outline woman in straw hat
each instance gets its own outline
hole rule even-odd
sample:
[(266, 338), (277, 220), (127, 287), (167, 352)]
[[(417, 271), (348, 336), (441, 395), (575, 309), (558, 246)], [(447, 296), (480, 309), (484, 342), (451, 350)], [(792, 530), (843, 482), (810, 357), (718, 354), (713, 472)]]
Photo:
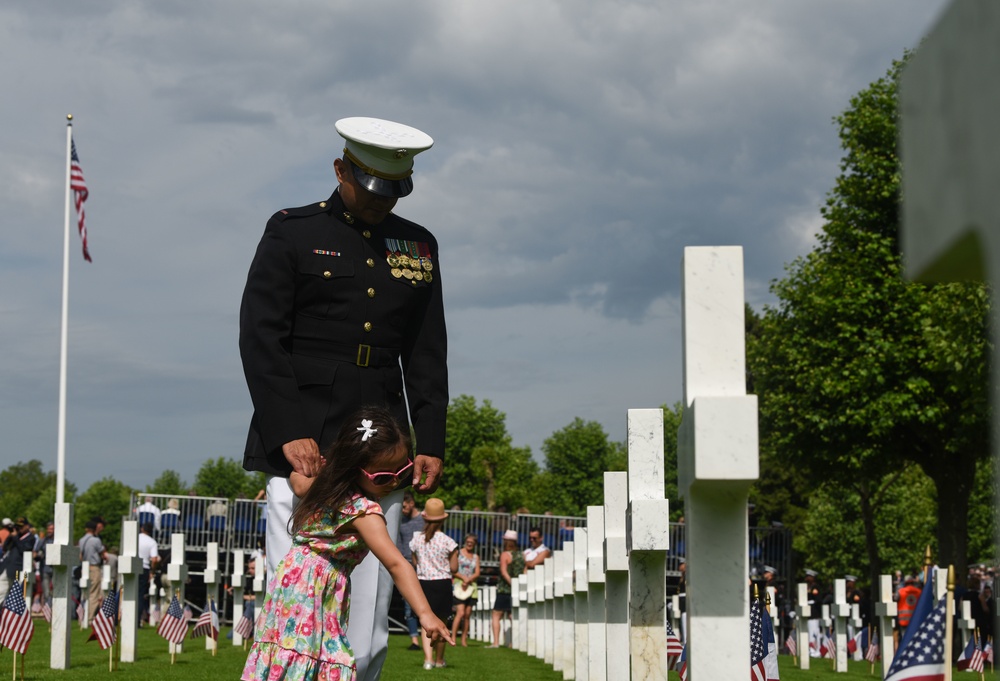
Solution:
[[(448, 515), (441, 499), (432, 498), (427, 501), (422, 515), (426, 524), (423, 532), (415, 533), (410, 543), (412, 558), (419, 582), (434, 614), (445, 622), (452, 616), (453, 602), (452, 578), (458, 571), (458, 544), (441, 530)], [(424, 632), (422, 641), (425, 658), (424, 670), (447, 666), (444, 660), (445, 646), (440, 642), (432, 643)]]

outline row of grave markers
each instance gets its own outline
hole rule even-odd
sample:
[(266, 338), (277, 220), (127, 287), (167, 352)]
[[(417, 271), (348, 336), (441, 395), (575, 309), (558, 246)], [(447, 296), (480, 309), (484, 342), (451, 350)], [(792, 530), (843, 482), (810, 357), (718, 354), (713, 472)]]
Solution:
[[(70, 529), (73, 524), (73, 504), (57, 503), (55, 510), (54, 542), (46, 547), (46, 562), (53, 570), (50, 669), (66, 669), (70, 667), (70, 636), (72, 597), (72, 570), (79, 562), (79, 548), (70, 541)], [(139, 624), (141, 601), (139, 590), (140, 577), (143, 571), (142, 560), (138, 555), (138, 521), (124, 521), (122, 551), (117, 565), (123, 585), (120, 613), (120, 661), (133, 663), (136, 659), (136, 634)], [(189, 570), (184, 563), (185, 541), (183, 533), (171, 535), (171, 559), (167, 567), (167, 576), (178, 593), (178, 599), (182, 604)], [(235, 603), (241, 605), (246, 584), (243, 551), (233, 551), (233, 573), (230, 578)], [(209, 594), (220, 583), (222, 576), (219, 566), (219, 546), (209, 542), (204, 580)], [(259, 602), (263, 598), (265, 570), (262, 557), (258, 555), (253, 588)], [(89, 579), (89, 572), (85, 561), (80, 576), (81, 601), (85, 600)], [(102, 589), (111, 588), (109, 567), (105, 565)], [(168, 643), (171, 654), (181, 652), (183, 644)], [(151, 603), (159, 592), (154, 581), (150, 580)], [(238, 632), (233, 631), (233, 645), (243, 645), (243, 639)], [(218, 643), (210, 637), (206, 637), (206, 649), (213, 649)], [(86, 624), (92, 614), (85, 612), (82, 624)], [(26, 574), (33, 575), (33, 570), (28, 569)]]

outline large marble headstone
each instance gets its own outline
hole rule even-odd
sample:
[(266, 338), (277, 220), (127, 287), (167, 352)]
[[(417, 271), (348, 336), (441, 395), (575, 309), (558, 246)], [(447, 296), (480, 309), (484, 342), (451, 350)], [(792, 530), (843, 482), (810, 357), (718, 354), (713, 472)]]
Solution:
[(121, 631), (120, 638), (121, 662), (136, 662), (136, 641), (140, 610), (139, 580), (143, 571), (142, 558), (138, 556), (138, 522), (131, 519), (123, 522), (122, 533), (122, 552), (118, 562), (118, 568), (121, 575), (123, 584), (121, 604)]
[(607, 677), (606, 624), (605, 567), (604, 551), (605, 539), (604, 506), (587, 506), (588, 541), (587, 546), (587, 571), (588, 643), (587, 658), (588, 676), (590, 681), (606, 681)]
[(623, 660), (618, 655), (627, 655), (629, 650), (629, 566), (626, 539), (626, 516), (628, 496), (628, 478), (626, 472), (604, 472), (604, 548), (606, 637), (607, 659), (607, 679), (621, 678), (623, 670)]
[(756, 397), (746, 393), (743, 260), (740, 247), (687, 247), (683, 256), (683, 333), (685, 406), (678, 442), (679, 489), (684, 498), (687, 535), (688, 670), (691, 681), (746, 678), (750, 661), (749, 646), (727, 646), (723, 655), (719, 651), (719, 641), (747, 640), (749, 630), (748, 557), (749, 549), (747, 507), (749, 487), (759, 476)]
[(68, 503), (55, 503), (55, 510), (53, 543), (46, 546), (46, 563), (53, 568), (52, 606), (52, 631), (50, 647), (50, 668), (55, 669), (68, 669), (70, 665), (70, 636), (72, 597), (72, 568), (79, 563), (79, 548), (72, 543), (71, 538), (73, 523), (73, 505)]

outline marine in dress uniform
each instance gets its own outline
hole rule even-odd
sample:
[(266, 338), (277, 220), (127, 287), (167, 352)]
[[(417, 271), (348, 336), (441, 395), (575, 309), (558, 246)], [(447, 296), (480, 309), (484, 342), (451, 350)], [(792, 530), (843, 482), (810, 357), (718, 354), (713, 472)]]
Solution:
[[(339, 187), (328, 200), (275, 213), (267, 224), (249, 272), (240, 313), (240, 351), (254, 407), (244, 457), (244, 469), (267, 472), (267, 556), (270, 575), (290, 547), (288, 523), (295, 500), (286, 479), (292, 470), (312, 476), (321, 464), (318, 454), (333, 442), (344, 418), (364, 404), (386, 405), (402, 425), (412, 424), (416, 445), (414, 481), (419, 492), (432, 492), (441, 476), (448, 397), (446, 357), (447, 346), (437, 242), (427, 229), (389, 212), (398, 198), (411, 193), (413, 157), (433, 144), (431, 137), (409, 126), (370, 118), (350, 118), (337, 121), (337, 131), (345, 140), (344, 157), (334, 161)], [(352, 603), (348, 635), (355, 653), (359, 679), (378, 679), (386, 652), (388, 608), (393, 581), (372, 554), (352, 573)], [(398, 530), (402, 492), (398, 491), (382, 499), (390, 536)]]

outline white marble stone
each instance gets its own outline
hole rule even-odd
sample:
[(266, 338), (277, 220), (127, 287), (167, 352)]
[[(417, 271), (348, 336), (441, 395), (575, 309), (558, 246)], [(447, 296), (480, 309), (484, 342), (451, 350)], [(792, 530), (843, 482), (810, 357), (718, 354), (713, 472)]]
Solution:
[(626, 514), (628, 499), (628, 479), (626, 472), (604, 472), (604, 545), (606, 649), (607, 679), (622, 678), (622, 673), (627, 673), (621, 656), (628, 656), (630, 637), (628, 616), (629, 612), (629, 566), (626, 542)]
[(553, 666), (554, 660), (555, 630), (555, 607), (554, 596), (555, 566), (554, 561), (551, 557), (542, 563), (543, 599), (544, 608), (543, 621), (543, 661)]
[(133, 520), (123, 521), (121, 554), (118, 561), (118, 568), (122, 582), (120, 650), (120, 661), (125, 662), (136, 662), (136, 643), (141, 605), (140, 601), (139, 584), (143, 569), (142, 559), (138, 555), (138, 522)]
[(515, 624), (517, 635), (514, 640), (514, 647), (521, 652), (528, 653), (528, 588), (527, 575), (523, 574), (517, 577), (517, 587), (519, 595), (519, 608), (516, 614), (516, 620)]
[(607, 639), (606, 620), (606, 607), (604, 557), (604, 506), (587, 506), (588, 539), (587, 546), (587, 567), (588, 639), (587, 660), (588, 676), (590, 681), (607, 681), (607, 652), (605, 643)]
[(668, 663), (665, 642), (666, 612), (666, 557), (669, 547), (669, 503), (664, 497), (663, 428), (663, 411), (659, 409), (629, 409), (628, 414), (627, 434), (628, 464), (627, 478), (629, 503), (626, 514), (626, 545), (629, 555), (629, 650), (632, 677), (638, 679), (667, 679)]
[(797, 583), (796, 630), (796, 639), (799, 667), (804, 670), (808, 670), (810, 662), (809, 645), (809, 635), (807, 627), (807, 622), (810, 616), (811, 611), (811, 607), (808, 602), (808, 584), (804, 583)]
[(844, 579), (834, 579), (834, 602), (830, 612), (833, 620), (834, 634), (834, 639), (836, 647), (835, 666), (835, 672), (847, 672), (847, 621), (851, 614), (846, 595), (846, 583)]
[(687, 550), (688, 665), (692, 680), (745, 678), (749, 665), (749, 646), (730, 646), (724, 655), (718, 654), (718, 642), (744, 640), (749, 630), (749, 600), (746, 577), (749, 572), (747, 506), (749, 488), (759, 475), (756, 397), (745, 395), (745, 341), (742, 248), (736, 247), (685, 247), (683, 264), (684, 370), (685, 407), (678, 439), (678, 474), (680, 490), (685, 502)]
[(566, 552), (562, 549), (553, 551), (552, 556), (547, 562), (552, 562), (553, 601), (553, 653), (552, 664), (554, 671), (559, 672), (565, 670), (565, 650), (571, 642), (565, 640), (565, 630), (563, 626), (565, 619), (565, 597), (564, 575), (566, 560)]
[[(230, 584), (232, 589), (233, 609), (233, 617), (234, 623), (239, 620), (242, 615), (244, 601), (245, 583), (246, 579), (245, 574), (245, 556), (243, 550), (233, 550), (232, 555), (232, 572), (230, 576)], [(242, 646), (244, 638), (236, 631), (234, 626), (232, 634), (232, 644), (235, 646)]]
[(90, 580), (89, 575), (90, 569), (90, 565), (89, 561), (81, 561), (81, 575), (78, 581), (78, 585), (80, 590), (80, 599), (82, 608), (83, 616), (79, 621), (80, 627), (85, 628), (89, 627), (89, 623), (91, 616), (89, 604), (89, 600), (87, 596)]
[[(206, 554), (206, 567), (203, 574), (203, 577), (206, 589), (206, 594), (214, 600), (218, 590), (218, 583), (220, 582), (222, 573), (219, 567), (219, 546), (218, 542), (208, 542)], [(210, 636), (205, 636), (205, 649), (211, 651), (217, 649), (218, 642)]]
[(52, 630), (50, 648), (50, 669), (69, 669), (71, 660), (70, 647), (70, 636), (72, 597), (72, 568), (79, 563), (79, 548), (72, 543), (71, 536), (73, 524), (73, 505), (68, 503), (56, 503), (55, 507), (53, 543), (46, 546), (46, 563), (53, 568), (52, 613)]
[(576, 621), (575, 606), (575, 599), (576, 595), (573, 580), (575, 552), (575, 545), (573, 541), (564, 541), (562, 551), (564, 555), (561, 568), (563, 593), (562, 622), (564, 647), (561, 654), (563, 658), (562, 667), (564, 681), (571, 681), (576, 679), (576, 648), (579, 644), (575, 636)]
[(880, 575), (878, 587), (878, 599), (874, 604), (874, 611), (878, 628), (878, 640), (882, 663), (882, 678), (886, 678), (893, 656), (886, 651), (893, 651), (893, 619), (898, 615), (897, 604), (893, 599), (892, 579), (890, 575)]
[(526, 651), (530, 656), (539, 657), (539, 634), (541, 630), (539, 626), (538, 607), (538, 590), (537, 585), (539, 576), (539, 572), (538, 568), (531, 568), (526, 573), (528, 613)]
[[(848, 637), (853, 638), (855, 634), (863, 628), (863, 622), (859, 603), (851, 603), (851, 614), (849, 622)], [(855, 650), (853, 658), (856, 661), (862, 661), (864, 653), (859, 645)]]
[(589, 681), (588, 651), (589, 643), (589, 621), (587, 561), (588, 557), (588, 528), (577, 527), (573, 529), (574, 541), (574, 572), (573, 576), (574, 594), (574, 635), (575, 647), (574, 672), (576, 681)]
[[(185, 539), (183, 533), (172, 533), (171, 538), (171, 551), (170, 562), (167, 567), (167, 575), (182, 607), (185, 605), (186, 584), (188, 576), (188, 568), (184, 562), (185, 556)], [(183, 650), (183, 644), (168, 643), (168, 652), (180, 654)], [(169, 607), (172, 594), (168, 594), (165, 607)]]

